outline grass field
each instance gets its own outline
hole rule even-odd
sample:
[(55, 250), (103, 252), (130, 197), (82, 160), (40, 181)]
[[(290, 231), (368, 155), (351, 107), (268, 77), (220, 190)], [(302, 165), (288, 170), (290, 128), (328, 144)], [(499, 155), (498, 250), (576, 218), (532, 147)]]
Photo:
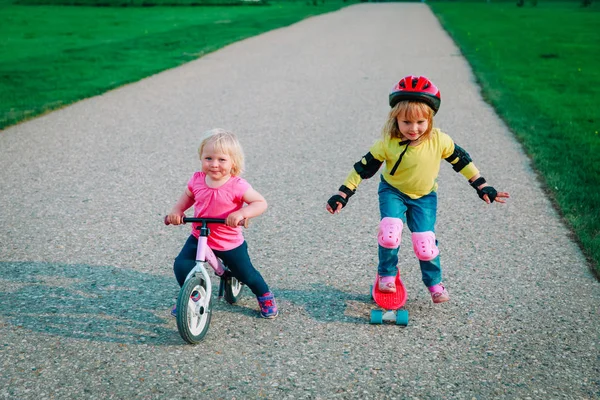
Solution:
[(600, 277), (600, 113), (596, 107), (600, 97), (600, 4), (582, 8), (580, 2), (552, 2), (540, 0), (534, 8), (529, 1), (522, 7), (516, 7), (515, 2), (449, 2), (435, 1), (429, 4), (447, 31), (452, 35), (471, 65), (485, 96), (522, 142), (549, 194), (577, 237), (596, 274)]
[[(449, 1), (433, 0), (429, 4), (444, 26), (453, 37), (472, 66), (486, 97), (522, 142), (549, 194), (569, 225), (596, 273), (600, 275), (600, 114), (595, 107), (600, 95), (600, 4), (582, 8), (579, 1), (564, 2), (540, 0), (534, 8), (528, 0), (523, 7), (517, 7), (514, 1)], [(26, 119), (192, 60), (235, 41), (290, 24), (309, 16), (336, 10), (353, 3), (338, 0), (291, 2), (271, 2), (266, 5), (245, 6), (149, 7), (158, 4), (170, 4), (174, 0), (60, 0), (68, 4), (86, 4), (81, 6), (31, 5), (55, 3), (59, 0), (25, 0), (18, 6), (8, 0), (0, 0), (0, 130)], [(191, 4), (198, 1), (231, 2), (236, 0), (181, 0), (180, 4)], [(120, 7), (105, 7), (110, 1)], [(127, 4), (146, 7), (122, 7)]]

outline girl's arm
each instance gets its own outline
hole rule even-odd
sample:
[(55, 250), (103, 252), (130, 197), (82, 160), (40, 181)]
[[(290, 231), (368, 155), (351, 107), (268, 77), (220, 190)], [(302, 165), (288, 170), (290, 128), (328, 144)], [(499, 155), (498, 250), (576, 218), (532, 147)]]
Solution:
[(360, 161), (355, 163), (354, 167), (348, 175), (342, 186), (338, 189), (338, 193), (333, 195), (327, 202), (326, 209), (331, 214), (339, 213), (343, 207), (345, 207), (349, 199), (355, 192), (362, 180), (370, 178), (376, 174), (385, 160), (386, 149), (387, 143), (383, 140), (378, 140), (373, 144), (368, 153), (363, 156)]
[(265, 212), (268, 206), (266, 201), (262, 195), (254, 189), (250, 188), (244, 193), (243, 200), (248, 205), (230, 214), (226, 219), (226, 224), (231, 227), (235, 227), (238, 226), (239, 222), (244, 219), (248, 220), (249, 219), (260, 215)]
[(480, 175), (479, 171), (472, 161), (470, 154), (454, 142), (453, 151), (451, 155), (444, 157), (446, 155), (443, 154), (444, 159), (450, 163), (455, 171), (460, 173), (467, 178), (470, 184), (477, 192), (478, 196), (488, 204), (496, 201), (500, 203), (506, 203), (505, 199), (510, 197), (509, 192), (499, 192), (494, 188), (486, 183), (486, 180)]
[(173, 207), (170, 214), (167, 216), (169, 224), (178, 225), (183, 223), (183, 217), (185, 217), (185, 211), (191, 207), (194, 203), (193, 195), (187, 187), (186, 189), (177, 202)]

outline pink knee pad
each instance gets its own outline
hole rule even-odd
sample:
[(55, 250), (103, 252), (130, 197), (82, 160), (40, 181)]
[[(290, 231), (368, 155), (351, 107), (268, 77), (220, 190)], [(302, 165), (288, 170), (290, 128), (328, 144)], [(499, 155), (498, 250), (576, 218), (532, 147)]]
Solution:
[(380, 221), (378, 236), (378, 242), (382, 247), (390, 249), (394, 249), (400, 247), (401, 236), (403, 225), (402, 220), (398, 218), (386, 217)]
[(439, 253), (439, 249), (437, 248), (435, 236), (434, 232), (430, 231), (425, 232), (416, 232), (412, 234), (413, 249), (418, 259), (424, 261), (430, 261), (437, 257)]

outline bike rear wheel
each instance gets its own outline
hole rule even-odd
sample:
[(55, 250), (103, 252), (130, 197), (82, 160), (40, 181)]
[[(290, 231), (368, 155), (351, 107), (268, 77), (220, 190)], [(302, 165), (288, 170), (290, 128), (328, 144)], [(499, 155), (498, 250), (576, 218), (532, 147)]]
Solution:
[(187, 280), (181, 288), (177, 302), (177, 324), (178, 330), (182, 338), (187, 342), (191, 344), (196, 344), (202, 341), (208, 330), (211, 318), (211, 300), (208, 296), (206, 282), (202, 277), (195, 275)]
[(226, 301), (230, 304), (234, 304), (238, 301), (242, 294), (243, 289), (245, 285), (233, 276), (228, 276), (230, 277), (225, 278), (225, 290), (224, 297)]

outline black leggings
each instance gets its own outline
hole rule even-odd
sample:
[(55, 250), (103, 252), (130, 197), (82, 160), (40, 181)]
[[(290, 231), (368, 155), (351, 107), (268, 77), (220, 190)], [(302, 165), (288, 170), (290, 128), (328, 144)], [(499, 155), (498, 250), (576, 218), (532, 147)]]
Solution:
[[(232, 275), (237, 279), (247, 285), (256, 296), (261, 296), (269, 291), (269, 288), (262, 276), (253, 266), (248, 254), (247, 243), (244, 241), (239, 247), (226, 251), (220, 251), (214, 250), (215, 255), (220, 258), (231, 271)], [(181, 288), (188, 274), (194, 267), (195, 263), (198, 239), (190, 235), (179, 254), (175, 259), (174, 264), (174, 272), (178, 283)]]

